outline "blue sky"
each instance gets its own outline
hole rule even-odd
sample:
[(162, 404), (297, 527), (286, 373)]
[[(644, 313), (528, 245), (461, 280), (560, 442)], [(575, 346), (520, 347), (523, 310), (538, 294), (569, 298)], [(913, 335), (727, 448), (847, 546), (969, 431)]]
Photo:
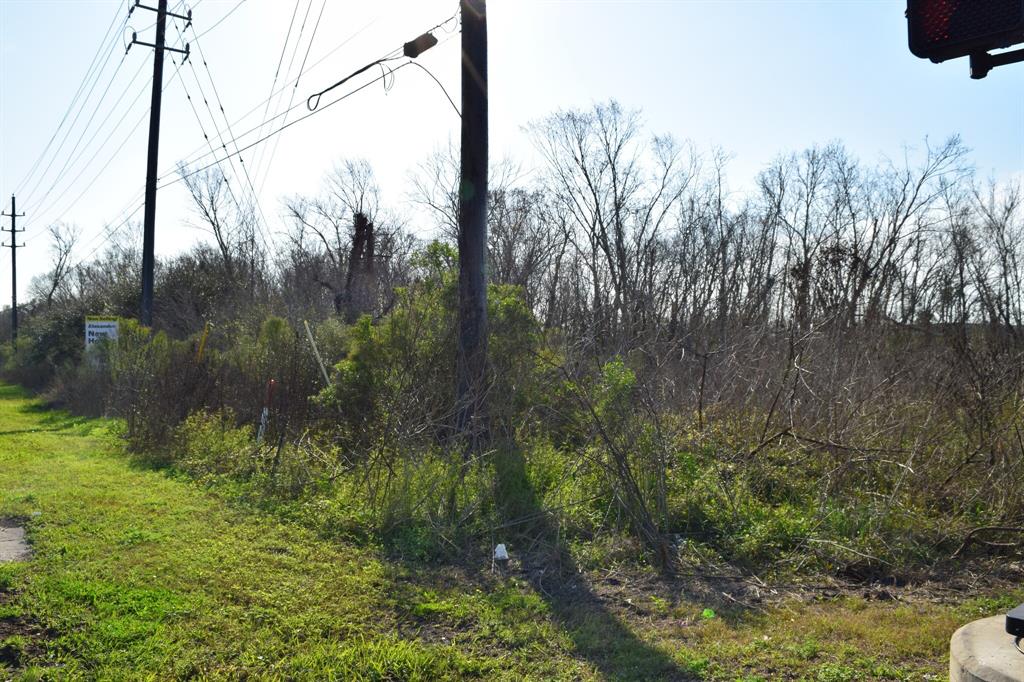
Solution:
[[(580, 108), (615, 97), (626, 108), (641, 109), (650, 130), (692, 141), (700, 151), (719, 146), (731, 154), (730, 186), (742, 192), (774, 155), (840, 139), (860, 158), (871, 162), (960, 133), (981, 176), (1008, 180), (1024, 172), (1024, 65), (999, 68), (983, 81), (969, 80), (965, 59), (934, 65), (908, 53), (902, 0), (648, 0), (489, 0), (492, 156), (511, 156), (530, 166), (535, 156), (521, 127), (560, 108)], [(144, 181), (151, 50), (135, 46), (121, 62), (120, 33), (94, 93), (46, 176), (25, 177), (56, 129), (111, 21), (121, 25), (129, 3), (94, 0), (0, 0), (0, 194), (8, 210), (10, 193), (17, 188), (30, 246), (19, 253), (19, 290), (48, 265), (45, 225), (58, 219), (78, 225), (84, 233), (79, 258), (98, 246), (103, 224), (122, 222), (128, 208), (137, 208)], [(401, 208), (407, 204), (408, 175), (432, 150), (458, 138), (458, 119), (437, 86), (419, 71), (405, 69), (386, 93), (379, 83), (242, 155), (253, 174), (271, 232), (283, 231), (282, 198), (315, 191), (332, 164), (344, 157), (366, 157), (376, 168), (388, 201)], [(280, 71), (295, 74), (313, 36), (306, 64), (316, 64), (270, 110), (304, 98), (454, 13), (456, 1), (298, 0), (298, 16), (310, 15), (295, 54), (296, 25)], [(237, 6), (238, 0), (197, 0), (193, 21), (220, 99), (236, 134), (258, 124), (264, 109), (243, 122), (237, 119), (267, 98), (296, 2), (292, 0), (247, 0), (205, 36), (203, 32)], [(224, 126), (200, 61), (196, 74), (215, 112), (209, 117), (189, 66), (173, 79), (174, 66), (168, 61), (160, 155), (162, 171), (204, 143), (185, 93), (192, 94), (207, 133)], [(171, 254), (202, 238), (179, 184), (161, 191), (158, 203), (157, 253)], [(438, 33), (443, 42), (421, 58), (458, 102), (458, 36)], [(113, 112), (90, 145), (88, 131), (64, 177), (57, 177), (94, 109), (93, 127)], [(151, 41), (151, 14), (137, 9), (128, 23)], [(0, 301), (10, 300), (7, 252), (0, 255)], [(420, 234), (428, 228), (407, 207)], [(325, 10), (314, 37), (312, 29), (321, 7)], [(110, 81), (108, 99), (98, 97)], [(127, 111), (121, 128), (113, 125)]]

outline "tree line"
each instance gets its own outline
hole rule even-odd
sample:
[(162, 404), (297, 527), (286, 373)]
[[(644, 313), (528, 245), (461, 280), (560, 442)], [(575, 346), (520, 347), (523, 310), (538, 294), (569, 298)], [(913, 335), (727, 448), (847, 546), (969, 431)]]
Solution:
[[(490, 171), (488, 272), (494, 313), (490, 401), (501, 450), (517, 450), (541, 514), (567, 517), (579, 533), (592, 537), (608, 524), (631, 532), (664, 564), (694, 536), (728, 558), (764, 560), (811, 552), (827, 563), (889, 565), (973, 546), (1013, 547), (1024, 520), (1024, 443), (1020, 439), (1024, 224), (1020, 186), (979, 179), (958, 136), (868, 164), (837, 142), (775, 157), (744, 192), (729, 189), (728, 156), (647, 131), (641, 115), (612, 102), (555, 113), (526, 126), (540, 164), (528, 174), (510, 160)], [(53, 270), (34, 282), (22, 341), (4, 351), (7, 375), (115, 413), (166, 422), (157, 440), (167, 441), (194, 413), (231, 414), (230, 424), (254, 423), (266, 378), (280, 380), (273, 479), (280, 477), (282, 451), (306, 459), (294, 495), (306, 494), (315, 481), (361, 471), (365, 494), (407, 523), (411, 514), (433, 529), (485, 513), (477, 474), (458, 457), (434, 459), (449, 443), (454, 360), (452, 278), (457, 227), (458, 158), (448, 149), (422, 162), (409, 181), (417, 222), (384, 201), (368, 160), (344, 159), (326, 178), (321, 192), (283, 200), (284, 223), (272, 245), (259, 212), (235, 199), (221, 171), (181, 172), (194, 206), (194, 225), (210, 234), (208, 242), (158, 264), (155, 324), (175, 358), (147, 417), (138, 405), (146, 382), (158, 374), (150, 333), (135, 330), (134, 376), (127, 349), (83, 389), (81, 335), (85, 314), (135, 315), (139, 262), (137, 245), (116, 243), (95, 261), (72, 266), (77, 233), (67, 226), (53, 226)], [(440, 499), (434, 507), (388, 497), (399, 477), (395, 464), (432, 469), (444, 485), (417, 495)], [(325, 387), (302, 329), (308, 321), (330, 369)], [(196, 358), (198, 338), (207, 334), (222, 357), (216, 366)], [(541, 481), (550, 449), (570, 475)], [(825, 556), (816, 534), (852, 549)], [(600, 522), (566, 506), (616, 513)], [(495, 501), (492, 513), (507, 522), (511, 511)]]

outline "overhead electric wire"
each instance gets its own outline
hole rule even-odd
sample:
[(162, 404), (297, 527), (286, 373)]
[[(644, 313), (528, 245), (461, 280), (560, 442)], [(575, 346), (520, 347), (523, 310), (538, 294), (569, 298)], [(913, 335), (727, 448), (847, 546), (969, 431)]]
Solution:
[[(213, 143), (206, 131), (199, 112), (196, 108), (191, 96), (185, 83), (179, 72), (176, 73), (185, 93), (186, 98), (200, 128), (201, 133), (206, 141), (211, 151), (214, 151)], [(235, 195), (228, 175), (220, 168), (222, 176), (224, 177), (228, 192), (232, 200), (240, 214), (242, 213), (241, 205)], [(205, 102), (205, 97), (200, 89), (200, 93)], [(195, 76), (194, 69), (192, 74)], [(209, 106), (207, 102), (208, 111)], [(174, 61), (172, 56), (172, 62)]]
[[(110, 142), (114, 135), (120, 128), (122, 124), (132, 111), (134, 107), (145, 94), (148, 88), (148, 84), (141, 87), (130, 105), (122, 114), (101, 144), (93, 151), (93, 153), (85, 164), (68, 184), (67, 188), (61, 194), (61, 199), (65, 196), (67, 192), (79, 179), (86, 170), (91, 167), (94, 161)], [(54, 222), (52, 221), (43, 221), (57, 204), (58, 199), (53, 204), (42, 207), (36, 211), (37, 218), (34, 222)], [(59, 220), (75, 203), (77, 199), (72, 201), (62, 209), (57, 220)], [(129, 138), (139, 126), (138, 122), (133, 128), (129, 134)], [(117, 149), (120, 150), (127, 143), (128, 139), (126, 138)], [(88, 144), (83, 150), (83, 154), (88, 147)], [(112, 108), (111, 114), (114, 112)]]
[(274, 89), (277, 83), (280, 73), (281, 66), (290, 41), (291, 33), (301, 0), (296, 0), (286, 36), (281, 51), (270, 88), (270, 94), (265, 101), (264, 114), (260, 126), (265, 125), (269, 111), (271, 102), (276, 93)]
[(271, 105), (276, 95), (282, 92), (286, 89), (287, 85), (283, 86), (280, 90), (275, 91), (276, 86), (287, 49), (290, 44), (291, 37), (301, 0), (295, 0), (289, 25), (281, 50), (270, 87), (270, 93), (264, 101), (264, 109), (261, 122), (259, 128), (258, 134), (262, 135), (264, 127), (267, 123)]
[(102, 175), (104, 171), (129, 141), (145, 120), (149, 113), (148, 107), (139, 118), (126, 137), (125, 137), (103, 165), (99, 173), (94, 176), (86, 186), (70, 203), (58, 217), (56, 220), (59, 221), (67, 211), (77, 203), (89, 190)]
[[(212, 87), (217, 104), (225, 123), (228, 135), (234, 143), (237, 151), (237, 142), (235, 142), (231, 124), (226, 114), (224, 107), (200, 42), (193, 29), (194, 39), (198, 53)], [(269, 249), (267, 236), (263, 230), (263, 226), (269, 231), (270, 227), (262, 208), (259, 198), (243, 158), (239, 154), (239, 161), (252, 196), (252, 201), (262, 220), (264, 226), (257, 225), (265, 248)], [(228, 150), (215, 117), (211, 111), (211, 115), (224, 152)], [(199, 78), (193, 66), (193, 72), (198, 84)], [(208, 110), (209, 105), (207, 101)]]
[[(113, 82), (125, 61), (127, 54), (127, 50), (122, 56), (104, 90), (95, 104), (91, 115), (83, 128), (79, 133), (76, 142), (63, 166), (40, 201), (42, 203), (60, 180), (67, 169), (70, 162), (89, 129), (91, 124), (110, 91)], [(63, 147), (69, 134), (74, 128), (86, 104), (90, 99), (99, 79), (100, 74), (109, 62), (115, 43), (111, 47), (103, 66), (98, 70), (80, 109), (65, 134), (60, 145), (41, 176), (37, 179), (36, 183), (25, 199), (26, 203), (31, 203), (37, 189)], [(32, 210), (36, 220), (41, 217), (38, 211)], [(181, 0), (174, 6), (175, 10), (183, 4), (185, 0)]]
[[(107, 242), (122, 228), (129, 222), (131, 218), (143, 208), (144, 204), (140, 204), (123, 220), (112, 229), (108, 227), (119, 219), (116, 217), (109, 222), (106, 233), (98, 233), (86, 243), (86, 247), (102, 236), (100, 243), (86, 256), (78, 261), (75, 267), (80, 265), (97, 251)], [(243, 4), (246, 0), (240, 0), (231, 10), (224, 15), (213, 25), (198, 35), (205, 35), (218, 26)], [(137, 204), (144, 194), (144, 188), (139, 190), (129, 202), (116, 214), (119, 218), (133, 205)], [(181, 66), (177, 64), (174, 72), (163, 87), (166, 88), (177, 74)], [(199, 0), (191, 7), (195, 10), (204, 0)], [(184, 0), (180, 0), (175, 7), (179, 7), (183, 4)], [(150, 112), (147, 107), (146, 113)], [(96, 178), (91, 181), (95, 182)]]
[[(388, 77), (413, 62), (410, 60), (399, 65), (390, 72), (385, 73), (373, 79), (333, 101), (299, 118), (284, 124), (270, 133), (261, 137), (237, 150), (234, 154), (239, 154), (282, 132), (286, 129), (329, 108), (368, 87)], [(218, 161), (216, 160), (197, 169), (192, 169), (189, 173), (181, 175), (177, 178), (159, 185), (158, 189), (174, 184), (189, 176), (217, 165)], [(440, 23), (428, 31), (432, 31), (452, 21), (453, 17)], [(193, 159), (192, 163), (208, 156), (204, 155)], [(450, 36), (438, 44), (442, 44), (451, 39)], [(243, 136), (253, 132), (255, 128), (245, 132)], [(234, 140), (236, 147), (238, 142)]]
[[(105, 232), (98, 233), (86, 242), (86, 247), (96, 241), (96, 239), (102, 237), (101, 242), (84, 257), (78, 260), (74, 267), (78, 267), (86, 260), (94, 254), (106, 243), (112, 239), (115, 234), (129, 222), (131, 218), (143, 208), (144, 204), (140, 204), (136, 205), (144, 194), (144, 190), (139, 190), (130, 202), (116, 214), (119, 217), (124, 215), (133, 204), (137, 207), (125, 218), (113, 228), (109, 226), (119, 219), (117, 218), (111, 220), (105, 228)], [(72, 183), (73, 184), (85, 169), (89, 167), (95, 158), (107, 143), (126, 117), (130, 113), (131, 109), (138, 100), (138, 95), (133, 102), (125, 112), (100, 146), (94, 153), (83, 169)], [(95, 175), (86, 187), (63, 211), (57, 219), (58, 220), (72, 207), (76, 204), (79, 199), (85, 194), (102, 174), (102, 169), (96, 176)], [(104, 166), (105, 169), (109, 163), (119, 152), (127, 142), (128, 138), (137, 130), (142, 121), (149, 112), (148, 107), (139, 122), (135, 125), (127, 138), (118, 146), (113, 155)], [(119, 98), (97, 130), (101, 130), (107, 121), (116, 109), (117, 105), (130, 88), (139, 73), (138, 70), (129, 85)], [(205, 31), (200, 35), (204, 35), (221, 23), (244, 3), (245, 0), (241, 0), (213, 26), (212, 26)], [(162, 87), (165, 89), (169, 86), (175, 76), (177, 76), (181, 65), (176, 65), (175, 71)], [(174, 12), (184, 4), (184, 0), (179, 0), (173, 9)], [(201, 4), (205, 0), (199, 0), (191, 7), (193, 9)], [(96, 134), (94, 133), (93, 138), (90, 138), (90, 142), (85, 145), (87, 149), (92, 140)], [(122, 28), (127, 25), (127, 16), (124, 22)], [(113, 24), (116, 24), (116, 16)], [(156, 25), (153, 23), (149, 28)], [(142, 93), (146, 92), (144, 87)], [(145, 67), (145, 62), (141, 65)], [(57, 133), (54, 136), (55, 139)]]
[[(76, 154), (92, 124), (113, 84), (115, 79), (124, 63), (127, 52), (121, 58), (114, 70), (103, 93), (86, 122), (74, 146), (69, 153), (65, 162), (54, 178), (49, 187), (38, 201), (40, 205), (44, 204), (54, 189), (64, 177), (70, 166), (80, 158), (82, 154)], [(95, 130), (82, 150), (83, 154), (109, 117), (109, 112), (99, 127)], [(119, 101), (141, 71), (141, 67), (118, 100)], [(37, 207), (34, 212), (40, 216), (40, 212)], [(26, 201), (31, 201), (31, 194)]]
[(99, 79), (99, 75), (109, 62), (118, 44), (113, 43), (108, 51), (102, 68), (96, 71), (81, 106), (77, 110), (71, 123), (65, 130), (60, 143), (42, 172), (36, 179), (30, 190), (20, 192), (27, 195), (24, 203), (29, 204), (43, 180), (47, 175), (66, 144), (71, 132), (75, 127), (84, 109), (85, 105), (91, 98)]
[[(145, 83), (139, 90), (134, 99), (121, 116), (102, 143), (95, 150), (90, 158), (61, 194), (65, 196), (82, 175), (92, 164), (111, 140), (116, 132), (120, 129), (121, 125), (132, 111), (136, 105), (143, 97), (151, 86)], [(142, 69), (146, 65), (143, 61), (131, 82), (127, 85), (108, 115), (93, 134), (93, 139), (102, 128), (124, 96), (132, 87)], [(111, 161), (116, 157), (116, 152), (92, 179), (85, 190), (79, 194), (77, 198), (64, 206), (57, 220), (62, 217), (95, 182), (97, 178)], [(136, 123), (125, 139), (121, 143), (118, 147), (117, 151), (123, 148), (127, 143), (132, 135), (141, 123), (141, 121)], [(51, 205), (37, 211), (37, 221), (41, 221), (54, 206)], [(89, 143), (83, 149), (83, 153), (87, 150), (92, 138)], [(168, 85), (172, 80), (167, 78)], [(142, 116), (149, 111), (148, 107)], [(80, 154), (74, 162), (82, 155)]]
[(108, 242), (113, 238), (114, 234), (128, 224), (135, 215), (145, 207), (144, 202), (136, 206), (136, 208), (116, 226), (111, 228), (109, 224), (103, 227), (104, 232), (98, 234), (104, 238), (87, 254), (78, 260), (70, 269), (74, 270), (90, 259)]
[[(325, 105), (295, 120), (285, 123), (276, 129), (243, 146), (239, 147), (239, 140), (262, 127), (263, 123), (248, 130), (238, 137), (232, 136), (230, 143), (234, 145), (236, 151), (232, 153), (227, 153), (224, 158), (231, 156), (239, 155), (302, 121), (326, 110), (380, 81), (384, 80), (396, 72), (413, 62), (409, 61), (399, 65), (390, 72), (377, 77), (342, 95)], [(79, 260), (75, 267), (79, 266), (94, 254), (119, 231), (142, 209), (143, 205), (138, 205), (128, 216), (113, 228), (107, 228), (102, 240), (85, 258)], [(158, 185), (158, 190), (182, 181), (186, 178), (206, 170), (220, 163), (223, 157), (198, 168), (191, 169), (187, 172)], [(320, 64), (365, 30), (376, 21), (371, 21), (348, 38), (334, 48), (309, 67), (311, 69)], [(256, 105), (240, 118), (235, 121), (236, 124), (249, 116), (275, 95), (287, 88), (301, 77), (301, 73), (293, 80), (288, 82), (267, 100)], [(178, 163), (194, 163), (200, 160), (216, 154), (212, 151), (195, 157), (196, 149), (189, 156), (194, 157), (188, 162), (179, 161)], [(456, 19), (456, 15), (434, 26), (428, 32), (440, 28)], [(134, 201), (128, 204), (119, 214), (123, 215), (127, 208), (132, 205)], [(273, 120), (287, 113), (283, 112), (269, 120)], [(177, 65), (175, 76), (181, 65)], [(441, 41), (442, 45), (451, 38)], [(204, 31), (202, 35), (209, 31)]]
[[(279, 128), (239, 149), (235, 154), (241, 153), (271, 138), (296, 124), (322, 112), (378, 82), (388, 77), (391, 74), (383, 74), (345, 94), (320, 108), (288, 123), (284, 124)], [(190, 176), (217, 165), (219, 159), (193, 170), (176, 179), (164, 183), (158, 186), (159, 189), (175, 184)], [(406, 62), (396, 67), (393, 71), (396, 72), (410, 63)]]
[[(343, 47), (361, 34), (371, 26), (376, 23), (376, 19), (369, 22), (333, 48), (322, 57), (308, 67), (308, 71), (318, 66)], [(237, 124), (250, 116), (263, 105), (292, 85), (298, 79), (294, 79), (285, 83), (280, 89), (272, 94), (270, 98), (259, 103), (233, 122)], [(177, 162), (189, 165), (197, 163), (210, 156), (208, 152), (202, 153), (203, 144), (201, 145), (187, 155), (187, 159)], [(458, 13), (431, 27), (427, 32), (432, 32), (458, 19)], [(248, 129), (235, 138), (239, 140), (262, 128), (264, 124), (262, 123)], [(175, 168), (168, 168), (160, 177), (165, 177), (175, 172)], [(277, 119), (287, 114), (287, 112), (282, 112), (266, 121), (269, 122)], [(292, 107), (291, 111), (303, 105), (302, 101)], [(384, 56), (386, 57), (400, 51), (401, 47)], [(443, 39), (439, 44), (443, 44), (452, 38)]]
[[(286, 71), (286, 75), (290, 73), (300, 47), (305, 29), (314, 0), (309, 0), (299, 30)], [(261, 148), (254, 169), (254, 173), (258, 181), (264, 168), (267, 152), (267, 148)], [(287, 114), (290, 110), (291, 105), (294, 98), (294, 86), (289, 103), (285, 110), (285, 120), (287, 123)], [(284, 98), (283, 95), (275, 106), (275, 114), (279, 111), (279, 107)], [(295, 78), (296, 87), (301, 75)]]
[[(43, 202), (64, 175), (73, 159), (77, 162), (79, 157), (74, 156), (79, 146), (84, 138), (97, 114), (110, 91), (128, 55), (128, 51), (125, 49), (125, 53), (121, 55), (121, 58), (111, 77), (99, 98), (94, 105), (93, 109), (88, 121), (86, 121), (85, 126), (80, 132), (77, 140), (65, 163), (57, 173), (50, 185), (43, 195)], [(53, 162), (60, 153), (60, 149), (67, 140), (68, 135), (74, 128), (86, 104), (89, 100), (95, 87), (98, 82), (99, 75), (110, 61), (111, 54), (113, 54), (113, 48), (115, 44), (104, 61), (102, 66), (96, 73), (96, 77), (85, 98), (82, 102), (83, 109), (80, 109), (68, 131), (58, 147), (56, 152), (47, 167), (37, 181), (30, 192), (26, 202), (30, 204), (35, 197), (35, 192), (40, 182), (45, 176)], [(43, 216), (39, 210), (33, 210), (34, 220), (37, 220)], [(180, 6), (184, 4), (184, 0), (179, 0), (172, 9), (177, 10)], [(133, 78), (137, 77), (139, 72), (144, 65), (144, 60)], [(89, 144), (98, 132), (97, 129), (89, 139)], [(128, 18), (125, 16), (125, 25), (126, 27)], [(100, 124), (100, 129), (102, 128), (102, 124)]]
[(323, 0), (321, 8), (316, 21), (305, 53), (299, 69), (299, 77), (296, 78), (295, 87), (297, 88), (300, 77), (305, 70), (305, 66), (319, 27), (328, 0)]
[[(37, 178), (35, 183), (24, 200), (31, 203), (34, 198), (36, 191), (45, 178), (78, 121), (99, 81), (100, 75), (105, 71), (118, 44), (118, 34), (110, 31), (117, 23), (117, 14), (108, 28), (93, 60), (93, 65), (98, 64), (97, 57), (103, 53), (104, 46), (110, 44), (101, 66), (94, 70), (90, 67), (91, 78), (83, 81), (60, 125), (37, 162), (37, 166), (53, 142), (77, 101), (80, 107), (65, 132), (60, 144), (41, 175)], [(110, 93), (111, 87), (126, 58), (126, 54), (123, 54), (103, 92), (93, 107), (93, 111), (84, 127), (78, 134), (78, 138), (67, 159), (40, 201), (42, 203), (67, 172), (68, 168), (80, 158), (113, 113), (113, 108), (108, 114), (98, 128), (90, 137), (84, 150), (76, 156), (75, 154), (90, 128), (92, 122)], [(130, 10), (122, 22), (120, 29), (122, 34), (128, 24)], [(42, 217), (39, 210), (32, 210), (33, 221), (37, 221)], [(83, 99), (79, 97), (87, 87), (88, 92)], [(174, 9), (183, 5), (184, 0), (179, 0)], [(119, 101), (131, 86), (129, 84)], [(134, 74), (133, 82), (141, 69)], [(23, 184), (27, 185), (30, 175)], [(87, 84), (90, 79), (92, 84)]]
[[(178, 13), (185, 3), (185, 0), (178, 0), (178, 2), (172, 7), (168, 9), (168, 13)], [(157, 25), (158, 21), (155, 20), (136, 33), (147, 31)], [(199, 0), (188, 8), (192, 11), (201, 4), (202, 4), (203, 0)], [(130, 15), (133, 10), (129, 10), (129, 15)]]
[(382, 65), (389, 61), (400, 59), (401, 55), (397, 54), (398, 50), (386, 56), (373, 61), (351, 73), (335, 83), (307, 98), (306, 104), (309, 111), (313, 111), (319, 106), (319, 102), (323, 95), (333, 90), (359, 75), (376, 66)]
[[(144, 197), (144, 187), (134, 194), (132, 199), (117, 212), (112, 219), (106, 222), (103, 229), (109, 231), (109, 226), (121, 220), (122, 224), (127, 221), (123, 216), (133, 217), (144, 205), (144, 203), (140, 204)], [(87, 248), (92, 244), (100, 240), (100, 245), (108, 237), (107, 233), (102, 231), (96, 233), (83, 244), (81, 248)], [(87, 258), (98, 250), (99, 245), (87, 256), (79, 259), (78, 264), (82, 263)], [(137, 207), (129, 213), (132, 206)]]
[[(93, 133), (89, 140), (83, 147), (76, 158), (71, 161), (72, 166), (80, 159), (89, 148), (96, 137), (104, 128), (117, 109), (123, 99), (132, 89), (145, 67), (145, 63), (141, 63), (139, 67), (118, 98), (114, 103), (103, 120)], [(117, 122), (100, 145), (99, 150), (108, 143), (110, 138), (120, 125), (127, 114), (146, 90), (143, 88)], [(35, 210), (36, 215), (41, 218), (52, 208), (52, 204)]]
[[(129, 140), (150, 112), (150, 108), (148, 106), (142, 113), (142, 115), (129, 133), (102, 167), (100, 171), (92, 178), (88, 184), (76, 198), (65, 208), (65, 212), (75, 205), (102, 175), (104, 170), (109, 167), (110, 163)], [(108, 230), (107, 234), (101, 242), (99, 246), (90, 253), (90, 257), (99, 248), (113, 237), (114, 232), (118, 231), (124, 225), (128, 223), (125, 219), (118, 227), (113, 230)], [(168, 90), (173, 83), (173, 79), (177, 76), (180, 69), (180, 64), (177, 64), (173, 72), (162, 85), (163, 90)], [(77, 262), (79, 266), (86, 259), (82, 259)], [(58, 220), (63, 217), (63, 214), (57, 219)], [(138, 208), (132, 214), (136, 213)], [(89, 241), (90, 244), (94, 239)]]
[[(31, 178), (53, 143), (74, 107), (87, 83), (100, 55), (111, 36), (111, 31), (117, 23), (117, 18), (120, 13), (120, 7), (99, 44), (87, 71), (53, 134), (25, 177), (16, 185), (15, 194), (19, 193)], [(122, 27), (127, 24), (127, 16), (122, 23)]]
[[(323, 0), (322, 5), (301, 63), (299, 69), (299, 75), (296, 79), (289, 100), (288, 107), (286, 111), (291, 112), (302, 74), (304, 72), (306, 63), (316, 37), (326, 4), (326, 0)], [(270, 173), (280, 140), (280, 138), (277, 138), (271, 151), (262, 180), (260, 184), (260, 192), (262, 192)], [(284, 120), (287, 121), (287, 115)]]
[[(306, 71), (312, 70), (353, 40), (375, 23), (377, 19), (369, 22), (354, 33), (342, 41), (317, 61), (309, 66)], [(236, 125), (248, 118), (266, 103), (272, 101), (273, 97), (290, 87), (294, 81), (288, 81), (278, 90), (272, 93), (266, 100), (259, 102), (241, 116), (233, 121), (232, 125)], [(175, 167), (181, 163), (189, 165), (209, 156), (209, 153), (201, 153), (205, 145), (200, 145), (177, 162)], [(267, 123), (283, 116), (287, 113), (283, 112), (273, 118), (268, 119), (240, 134), (236, 139), (239, 139), (256, 131)], [(159, 175), (163, 177), (174, 172), (176, 168), (169, 168)], [(300, 107), (301, 103), (292, 108)], [(299, 73), (299, 77), (304, 74)]]
[[(227, 151), (224, 141), (224, 136), (218, 124), (194, 64), (194, 60), (189, 60), (189, 64), (194, 80), (208, 112), (216, 135), (222, 147)], [(213, 145), (213, 141), (207, 132), (205, 126), (183, 79), (179, 72), (178, 76), (186, 95), (186, 97), (198, 123), (202, 134), (211, 152), (215, 152)], [(227, 174), (222, 167), (218, 166), (227, 187), (229, 195), (240, 217), (246, 214), (232, 186), (232, 177)], [(254, 221), (258, 233), (265, 249), (270, 248), (263, 230), (259, 223)], [(229, 156), (228, 160), (233, 175), (236, 179), (239, 175), (234, 166), (233, 158)], [(183, 42), (186, 37), (175, 21), (174, 26)], [(249, 201), (250, 212), (253, 204)]]
[(423, 70), (440, 88), (460, 119), (463, 115), (449, 94), (447, 90), (437, 77), (426, 67), (417, 61), (412, 61), (411, 64), (416, 66)]
[[(236, 10), (248, 0), (239, 0), (234, 7), (213, 24), (205, 29), (202, 33), (199, 33), (196, 37), (201, 37), (206, 35), (215, 29), (236, 11)], [(203, 0), (200, 0), (192, 6), (193, 11)]]

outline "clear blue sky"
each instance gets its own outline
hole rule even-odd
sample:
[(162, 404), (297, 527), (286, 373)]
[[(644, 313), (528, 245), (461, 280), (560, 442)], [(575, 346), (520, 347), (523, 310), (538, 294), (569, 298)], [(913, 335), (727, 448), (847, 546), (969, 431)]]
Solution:
[[(642, 109), (650, 130), (693, 141), (701, 151), (718, 145), (734, 156), (728, 171), (732, 188), (749, 187), (757, 172), (777, 154), (839, 139), (865, 161), (901, 156), (905, 145), (920, 148), (926, 136), (938, 141), (953, 133), (961, 134), (981, 175), (1003, 180), (1024, 177), (1024, 65), (999, 68), (983, 81), (970, 81), (964, 59), (935, 66), (908, 53), (902, 0), (636, 0), (489, 0), (492, 156), (514, 156), (529, 165), (534, 155), (521, 126), (560, 108), (580, 108), (615, 97), (625, 107)], [(112, 20), (121, 25), (129, 2), (77, 0), (0, 0), (0, 193), (7, 211), (11, 192), (19, 189), (19, 211), (27, 212), (28, 248), (19, 253), (19, 290), (48, 265), (45, 225), (58, 218), (82, 227), (81, 257), (98, 244), (103, 224), (123, 220), (125, 207), (136, 208), (144, 181), (152, 50), (135, 46), (116, 69), (124, 50), (117, 45), (65, 146), (42, 179), (19, 186), (55, 130)], [(458, 119), (438, 88), (423, 73), (406, 68), (387, 92), (378, 84), (242, 155), (255, 178), (272, 232), (284, 229), (280, 199), (291, 194), (315, 192), (325, 172), (342, 157), (366, 157), (375, 166), (389, 201), (400, 207), (407, 199), (407, 174), (434, 149), (457, 137)], [(346, 43), (301, 78), (294, 103), (456, 12), (456, 0), (410, 0), (389, 2), (298, 0), (298, 19), (310, 12), (290, 73), (297, 73), (321, 7), (326, 7), (308, 55), (307, 67)], [(262, 115), (233, 123), (267, 98), (295, 4), (292, 0), (244, 0), (235, 12), (199, 40), (224, 107), (236, 134), (258, 124)], [(189, 66), (181, 70), (185, 89), (168, 61), (160, 157), (163, 171), (204, 144), (198, 124), (184, 94), (191, 93), (209, 134), (215, 130)], [(179, 185), (161, 191), (158, 207), (157, 253), (170, 254), (203, 237)], [(448, 41), (420, 58), (459, 100), (457, 36), (437, 33)], [(193, 3), (195, 28), (201, 34), (238, 5), (238, 0), (199, 0)], [(68, 171), (43, 201), (94, 109), (93, 129), (113, 112), (90, 145), (87, 132)], [(152, 40), (151, 13), (138, 10), (129, 21), (143, 39)], [(0, 302), (10, 300), (9, 258), (0, 253)], [(194, 64), (221, 128), (225, 128), (200, 61)], [(296, 42), (296, 24), (281, 69), (283, 82)], [(60, 137), (37, 170), (47, 167)], [(270, 112), (283, 110), (293, 89)], [(109, 96), (95, 107), (109, 81)]]

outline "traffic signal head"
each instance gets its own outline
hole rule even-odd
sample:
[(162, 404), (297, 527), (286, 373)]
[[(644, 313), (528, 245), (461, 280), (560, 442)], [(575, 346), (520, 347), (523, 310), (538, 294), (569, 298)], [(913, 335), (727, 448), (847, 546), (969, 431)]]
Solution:
[(909, 43), (911, 52), (916, 56), (937, 62), (1005, 47), (1024, 41), (1024, 0), (908, 0), (906, 15), (908, 21)]

